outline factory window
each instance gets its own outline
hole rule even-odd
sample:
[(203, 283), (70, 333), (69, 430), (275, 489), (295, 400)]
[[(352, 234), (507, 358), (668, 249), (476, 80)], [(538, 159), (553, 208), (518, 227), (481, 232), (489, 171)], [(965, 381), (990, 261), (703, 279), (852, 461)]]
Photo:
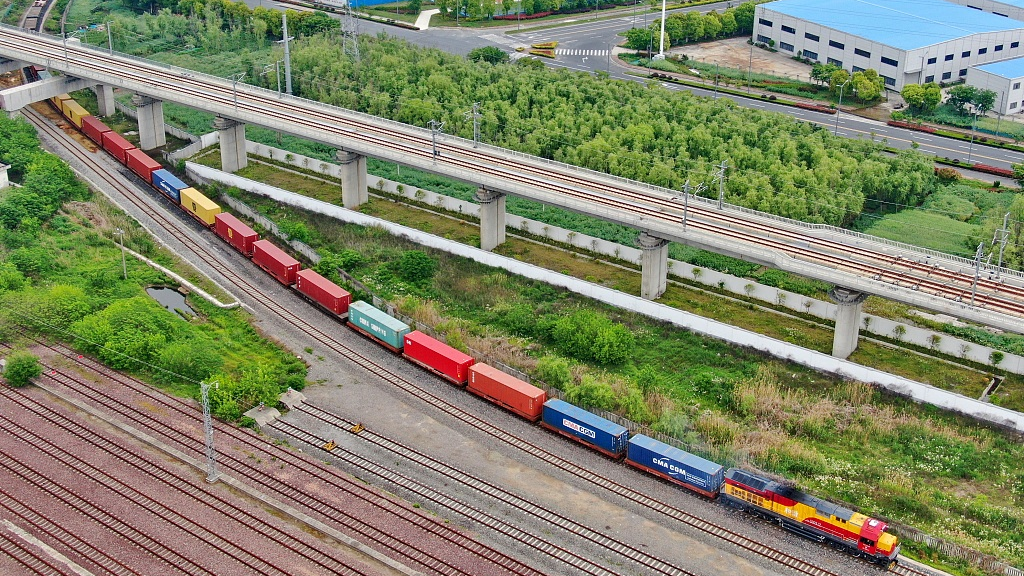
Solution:
[(1019, 47), (1020, 42), (1019, 41), (1015, 41), (1010, 44), (1010, 47), (1011, 49)]
[(1008, 15), (996, 12), (993, 12), (993, 14), (999, 16), (1008, 17)]
[(929, 83), (934, 82), (934, 75), (930, 75), (925, 77), (925, 83)]
[(785, 42), (781, 42), (779, 43), (780, 49), (791, 52), (793, 52), (795, 47), (791, 44)]
[(951, 72), (944, 72), (942, 75), (942, 80), (947, 80), (951, 78)]
[(763, 25), (767, 27), (771, 27), (773, 26), (773, 22), (769, 20), (767, 20), (763, 18), (759, 18), (759, 24)]
[(882, 77), (886, 86), (895, 86), (897, 81), (893, 78), (891, 78), (883, 75), (880, 77)]
[(792, 33), (790, 34), (795, 34), (795, 28), (786, 25), (782, 25), (781, 28), (783, 32)]
[(898, 61), (890, 58), (885, 57), (881, 57), (881, 63), (896, 67), (899, 65)]
[(768, 44), (771, 40), (769, 37), (762, 35), (758, 34), (760, 35), (757, 35), (757, 41), (760, 43)]
[(967, 5), (967, 7), (973, 9), (981, 11), (983, 9), (978, 7)]
[(967, 72), (967, 69), (965, 68), (959, 70), (958, 76), (962, 76), (960, 77), (966, 76)]
[(931, 57), (933, 58), (929, 58), (927, 62), (929, 64), (934, 64), (937, 62), (937, 58), (935, 57)]
[(871, 54), (870, 52), (857, 48), (855, 48), (855, 53), (856, 55), (870, 58)]
[(981, 48), (978, 50), (978, 54), (981, 55), (986, 54), (988, 50), (987, 48)]
[(855, 72), (860, 72), (864, 71), (864, 68), (857, 66), (853, 66), (852, 71), (852, 72), (857, 73)]
[(807, 50), (803, 50), (803, 56), (806, 58), (813, 60), (817, 60), (818, 56), (819, 55), (815, 52)]
[(1017, 107), (1017, 103), (1016, 102), (1012, 102), (1009, 107), (1011, 108), (1009, 109), (1014, 109)]
[(827, 63), (830, 64), (834, 65), (840, 68), (842, 68), (843, 65), (842, 61), (830, 57), (828, 58), (827, 59)]
[(809, 33), (805, 33), (805, 38), (816, 42), (819, 41), (819, 37), (820, 36)]
[(834, 47), (840, 49), (845, 49), (845, 45), (842, 43), (832, 40), (829, 41), (829, 46)]
[(952, 54), (949, 54), (944, 56), (944, 61), (952, 61), (954, 57), (954, 55)]
[(1003, 45), (996, 45), (994, 49), (994, 51), (998, 52), (1003, 50)]
[(971, 52), (969, 51), (965, 51), (963, 52), (962, 53), (962, 58), (967, 58), (971, 56)]
[(1013, 84), (1013, 89), (1015, 90), (1020, 88), (1020, 82), (1017, 82)]

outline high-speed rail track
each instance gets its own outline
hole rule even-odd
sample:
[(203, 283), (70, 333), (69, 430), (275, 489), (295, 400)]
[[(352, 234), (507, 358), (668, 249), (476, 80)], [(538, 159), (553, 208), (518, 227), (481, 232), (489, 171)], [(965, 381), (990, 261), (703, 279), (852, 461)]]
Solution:
[(338, 108), (151, 62), (64, 43), (51, 37), (0, 26), (0, 55), (40, 63), (73, 75), (123, 87), (157, 98), (194, 106), (242, 122), (253, 123), (337, 146), (343, 149), (433, 171), (480, 184), (494, 190), (519, 195), (624, 224), (665, 239), (727, 246), (732, 253), (751, 254), (751, 259), (856, 290), (884, 296), (1018, 332), (1024, 332), (1024, 275), (1007, 270), (989, 271), (976, 276), (973, 261), (912, 249), (822, 227), (814, 227), (691, 198), (684, 209), (675, 192), (449, 136), (438, 139), (435, 151), (433, 134), (427, 130)]

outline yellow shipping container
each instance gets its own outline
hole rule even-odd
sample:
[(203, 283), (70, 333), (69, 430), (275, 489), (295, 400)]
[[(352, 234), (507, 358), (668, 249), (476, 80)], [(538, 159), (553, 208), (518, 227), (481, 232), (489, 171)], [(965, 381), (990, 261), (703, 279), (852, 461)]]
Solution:
[(81, 128), (83, 118), (92, 115), (73, 99), (62, 101), (62, 110), (65, 116), (73, 122), (77, 128)]
[(219, 206), (196, 189), (190, 187), (181, 190), (181, 203), (182, 207), (193, 214), (203, 222), (210, 226), (214, 224), (216, 215), (222, 211)]
[(70, 95), (65, 93), (66, 94), (61, 94), (50, 98), (51, 103), (59, 110), (63, 111), (62, 102), (66, 100), (70, 100), (71, 99)]

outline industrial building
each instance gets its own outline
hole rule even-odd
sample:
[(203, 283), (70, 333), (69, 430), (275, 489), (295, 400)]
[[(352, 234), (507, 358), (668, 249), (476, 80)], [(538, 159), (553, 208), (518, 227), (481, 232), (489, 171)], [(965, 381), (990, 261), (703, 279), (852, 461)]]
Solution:
[(995, 104), (993, 111), (1000, 114), (1010, 114), (1024, 112), (1024, 58), (1016, 58), (1003, 61), (971, 67), (968, 71), (967, 84), (979, 88), (993, 91), (996, 95)]
[(771, 40), (779, 51), (823, 63), (831, 63), (851, 72), (874, 68), (883, 78), (887, 89), (899, 91), (906, 84), (933, 82), (951, 82), (967, 76), (970, 66), (1024, 56), (1024, 22), (941, 0), (916, 0), (911, 4), (870, 2), (863, 0), (780, 0), (756, 6), (752, 40), (767, 43)]
[(1024, 0), (947, 0), (958, 4), (963, 5), (973, 9), (992, 13), (1001, 16), (1012, 18), (1018, 20), (1024, 20)]

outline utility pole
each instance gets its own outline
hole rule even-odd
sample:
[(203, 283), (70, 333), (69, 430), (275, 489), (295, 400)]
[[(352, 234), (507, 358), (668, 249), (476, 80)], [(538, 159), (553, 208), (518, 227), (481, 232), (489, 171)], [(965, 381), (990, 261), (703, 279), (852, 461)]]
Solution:
[(234, 108), (237, 113), (238, 108), (237, 89), (237, 83), (245, 77), (246, 73), (245, 72), (241, 72), (231, 76), (233, 92)]
[(719, 170), (716, 174), (715, 178), (719, 184), (719, 193), (718, 208), (723, 210), (724, 200), (724, 188), (725, 172), (727, 168), (727, 164), (724, 159), (721, 164), (717, 166)]
[(437, 147), (437, 136), (443, 128), (445, 122), (439, 122), (433, 119), (429, 121), (432, 133), (432, 141), (433, 149), (432, 154), (435, 164), (436, 162), (436, 158), (441, 155)]
[(112, 44), (112, 32), (111, 28), (112, 28), (113, 21), (106, 21), (106, 29), (108, 37), (108, 54), (112, 55), (113, 51)]
[(751, 92), (752, 76), (752, 59), (754, 43), (751, 39), (749, 58), (748, 63), (748, 94), (752, 93)]
[(838, 129), (839, 118), (841, 111), (841, 107), (843, 95), (843, 91), (846, 85), (852, 81), (852, 75), (847, 81), (840, 85), (840, 89), (839, 100), (838, 106), (836, 110), (836, 115), (834, 131), (834, 135), (837, 135)]
[[(207, 464), (207, 482), (212, 483), (217, 482), (219, 475), (216, 470), (216, 454), (213, 439), (213, 428), (208, 393), (211, 385), (204, 381), (201, 384), (201, 393), (204, 421), (205, 445)], [(218, 389), (220, 384), (217, 384)]]
[(974, 113), (972, 125), (972, 129), (967, 163), (971, 165), (971, 161), (973, 149), (973, 144), (975, 136), (977, 119), (977, 111), (975, 108)]
[(125, 280), (127, 280), (126, 262), (125, 255), (124, 236), (124, 232), (122, 228), (117, 228), (115, 233), (120, 236), (120, 246), (121, 250), (122, 260), (123, 275)]
[(279, 41), (275, 43), (282, 43), (284, 48), (284, 56), (286, 83), (286, 92), (288, 95), (292, 95), (292, 84), (291, 77), (290, 56), (289, 41), (295, 38), (288, 36), (287, 17), (285, 12), (282, 12), (283, 39)]
[(974, 306), (978, 280), (980, 273), (980, 266), (984, 248), (984, 243), (980, 242), (975, 257), (975, 266), (976, 270), (972, 284), (972, 293), (970, 302), (971, 306)]
[(999, 274), (1002, 266), (1003, 254), (1009, 238), (1008, 222), (1009, 222), (1010, 213), (1009, 212), (1004, 215), (1002, 227), (996, 230), (995, 230), (992, 242), (993, 248), (998, 242), (999, 246), (999, 252), (997, 266), (997, 278)]
[[(691, 189), (692, 187), (688, 178), (683, 185), (683, 194), (682, 198), (684, 203), (684, 212), (682, 222), (682, 228), (685, 233), (688, 215), (688, 199), (691, 193)], [(706, 188), (702, 182), (693, 193), (696, 194), (701, 192)], [(680, 196), (674, 196), (669, 200), (678, 200)]]
[(466, 118), (472, 118), (474, 129), (474, 148), (477, 148), (479, 143), (479, 119), (482, 117), (478, 110), (480, 103), (475, 101), (472, 106), (472, 110), (465, 113)]
[(665, 58), (664, 51), (665, 22), (666, 16), (666, 0), (662, 0), (662, 10), (660, 27), (659, 48), (659, 54), (654, 59), (658, 60), (662, 60)]
[(716, 62), (716, 71), (714, 87), (714, 99), (718, 100), (717, 99), (718, 94), (719, 76), (719, 64), (720, 63)]

